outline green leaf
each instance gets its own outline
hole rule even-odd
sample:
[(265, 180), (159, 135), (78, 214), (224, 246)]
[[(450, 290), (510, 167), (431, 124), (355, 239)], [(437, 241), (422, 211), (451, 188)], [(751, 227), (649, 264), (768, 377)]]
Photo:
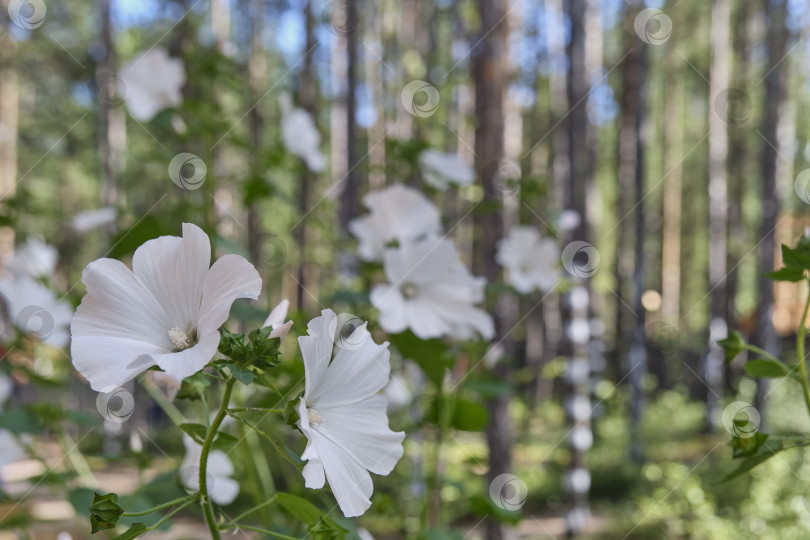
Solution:
[(794, 250), (782, 243), (782, 257), (784, 266), (791, 269), (806, 270), (810, 270), (810, 254), (798, 250)]
[(725, 482), (740, 476), (746, 473), (758, 465), (775, 455), (783, 449), (782, 441), (777, 439), (769, 439), (759, 446), (754, 453), (744, 459), (736, 469), (724, 477), (722, 481)]
[(756, 453), (769, 437), (767, 434), (757, 432), (751, 437), (733, 437), (729, 444), (733, 449), (733, 458), (748, 457)]
[(203, 444), (207, 434), (207, 428), (201, 424), (189, 423), (184, 423), (179, 425), (179, 427), (183, 432), (187, 434), (196, 442), (202, 445)]
[(7, 430), (13, 433), (40, 433), (43, 425), (40, 419), (26, 410), (20, 409), (16, 409), (3, 412), (0, 416), (0, 428)]
[(123, 510), (118, 503), (118, 495), (114, 493), (109, 493), (104, 495), (94, 492), (94, 497), (92, 503), (89, 508), (91, 527), (91, 533), (95, 533), (101, 530), (111, 529), (115, 527), (119, 519), (123, 513)]
[(390, 336), (390, 341), (403, 356), (415, 362), (422, 370), (428, 378), (438, 386), (442, 384), (446, 369), (452, 365), (447, 344), (439, 339), (422, 340), (409, 331)]
[(212, 445), (216, 449), (222, 450), (226, 450), (230, 448), (233, 444), (239, 441), (237, 437), (225, 432), (218, 432), (217, 436)]
[(277, 500), (283, 509), (297, 519), (308, 525), (308, 530), (317, 534), (316, 538), (326, 540), (338, 540), (344, 538), (347, 531), (325, 516), (323, 512), (307, 500), (288, 493), (278, 492), (276, 495)]
[(120, 535), (112, 539), (114, 540), (133, 540), (143, 533), (147, 532), (150, 529), (143, 523), (138, 522), (133, 524), (126, 532)]
[(781, 362), (764, 359), (759, 358), (759, 359), (750, 360), (745, 365), (745, 370), (748, 375), (753, 377), (774, 378), (784, 377), (790, 375), (791, 370), (788, 366)]
[(220, 353), (236, 362), (242, 362), (247, 354), (247, 349), (244, 343), (244, 335), (232, 333), (225, 328), (221, 328), (220, 331), (221, 338), (218, 346), (218, 350)]
[(768, 272), (763, 275), (774, 281), (798, 282), (804, 280), (804, 270), (796, 268), (789, 268), (785, 267), (773, 272)]
[(252, 383), (256, 376), (253, 372), (248, 369), (243, 369), (239, 367), (233, 363), (228, 363), (224, 365), (229, 371), (231, 375), (244, 385), (248, 385)]
[(452, 427), (459, 430), (476, 432), (485, 430), (488, 420), (488, 414), (485, 408), (479, 404), (470, 400), (463, 398), (458, 398), (455, 403), (451, 423)]
[(730, 363), (739, 353), (743, 351), (746, 343), (741, 334), (737, 331), (732, 329), (729, 333), (728, 337), (722, 340), (718, 340), (717, 344), (723, 348), (725, 352), (725, 359), (727, 363)]
[(190, 401), (199, 400), (204, 395), (205, 391), (210, 385), (210, 379), (201, 373), (197, 373), (181, 381), (181, 386), (176, 396), (176, 399), (186, 399)]
[(297, 397), (289, 401), (288, 401), (285, 407), (285, 423), (294, 429), (298, 429), (297, 423), (300, 419), (297, 409), (300, 401), (303, 396), (303, 391)]

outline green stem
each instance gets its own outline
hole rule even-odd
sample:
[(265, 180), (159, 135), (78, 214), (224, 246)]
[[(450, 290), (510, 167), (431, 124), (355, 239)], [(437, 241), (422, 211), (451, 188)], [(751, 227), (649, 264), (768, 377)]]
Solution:
[(207, 524), (211, 533), (212, 540), (221, 540), (213, 509), (213, 504), (208, 494), (207, 483), (207, 467), (208, 457), (214, 440), (221, 424), (227, 413), (227, 409), (236, 380), (231, 377), (226, 380), (225, 390), (222, 401), (216, 416), (211, 423), (202, 447), (199, 470), (199, 492), (202, 499), (203, 509)]
[(188, 501), (179, 506), (175, 509), (167, 514), (156, 523), (153, 526), (149, 527), (148, 532), (156, 529), (166, 521), (183, 509), (191, 504), (196, 501), (197, 497)]
[[(805, 303), (803, 313), (797, 333), (797, 359), (800, 376), (800, 381), (802, 386), (806, 407), (810, 416), (810, 386), (808, 382), (805, 355), (805, 348), (806, 324), (809, 308), (810, 310), (810, 293), (808, 293)], [(810, 279), (807, 284), (810, 285)]]
[(252, 429), (260, 436), (269, 442), (279, 453), (285, 459), (299, 471), (301, 471), (303, 467), (302, 462), (296, 462), (280, 445), (280, 444), (257, 426), (250, 423), (243, 418), (235, 414), (227, 413), (233, 418), (241, 422), (246, 426)]
[(262, 533), (268, 535), (278, 538), (289, 540), (300, 540), (299, 538), (293, 537), (279, 533), (269, 530), (251, 526), (247, 525), (235, 525), (240, 529), (244, 529)]
[(258, 408), (259, 407), (244, 407), (240, 408), (228, 408), (228, 414), (232, 413), (245, 412), (260, 412), (278, 414), (282, 414), (285, 412), (284, 409)]
[(247, 510), (240, 514), (236, 517), (230, 520), (234, 528), (239, 526), (236, 522), (253, 513), (259, 510), (276, 502), (277, 495), (275, 494), (265, 501)]
[(149, 514), (177, 504), (189, 501), (193, 501), (199, 498), (199, 494), (195, 493), (190, 495), (173, 500), (143, 511), (133, 512), (126, 512), (122, 514), (122, 517), (135, 517), (147, 515)]
[(780, 360), (763, 349), (751, 344), (744, 344), (743, 347), (744, 350), (748, 350), (757, 354), (768, 360), (781, 363)]
[(182, 413), (169, 399), (167, 399), (163, 392), (153, 384), (147, 381), (145, 377), (141, 379), (141, 383), (147, 392), (176, 426), (179, 426), (187, 421)]

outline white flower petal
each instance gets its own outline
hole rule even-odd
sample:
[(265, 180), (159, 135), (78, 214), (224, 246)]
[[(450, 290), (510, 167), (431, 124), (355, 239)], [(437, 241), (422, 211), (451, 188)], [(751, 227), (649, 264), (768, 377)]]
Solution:
[(39, 238), (35, 237), (31, 237), (20, 247), (15, 250), (12, 260), (8, 263), (8, 268), (12, 273), (33, 278), (39, 278), (51, 276), (55, 270), (58, 258), (58, 253), (55, 247), (49, 245)]
[(214, 477), (212, 484), (208, 489), (211, 499), (217, 504), (223, 506), (230, 504), (235, 500), (239, 493), (240, 489), (239, 483), (231, 478), (227, 477)]
[(215, 262), (206, 276), (203, 286), (202, 303), (200, 310), (200, 319), (197, 327), (199, 333), (204, 335), (218, 330), (227, 319), (232, 305), (235, 300), (241, 298), (257, 299), (261, 291), (262, 280), (255, 268), (247, 260), (240, 256), (231, 254), (223, 256)]
[(289, 299), (284, 299), (276, 306), (273, 309), (270, 313), (262, 326), (263, 327), (271, 326), (274, 329), (279, 327), (284, 324), (287, 316), (289, 305)]
[(282, 342), (286, 336), (293, 325), (293, 321), (289, 321), (284, 324), (272, 330), (269, 335), (270, 338), (279, 338)]
[(350, 405), (330, 407), (319, 407), (318, 412), (322, 420), (322, 425), (314, 429), (326, 436), (335, 444), (339, 445), (365, 468), (376, 474), (387, 475), (391, 472), (403, 454), (402, 442), (404, 438), (404, 432), (393, 432), (388, 425), (386, 397), (379, 395), (372, 395), (364, 400)]
[(370, 297), (371, 304), (380, 311), (379, 318), (379, 324), (385, 331), (394, 334), (402, 332), (407, 329), (408, 325), (406, 314), (405, 302), (400, 291), (399, 287), (385, 284), (373, 287)]
[[(318, 458), (309, 458), (309, 460), (302, 471), (305, 481), (305, 487), (312, 489), (319, 489), (323, 487), (325, 483), (325, 474), (323, 466)], [(302, 459), (308, 459), (303, 456), (302, 454)]]
[(201, 336), (198, 342), (193, 346), (187, 349), (177, 352), (154, 354), (151, 355), (155, 363), (170, 376), (181, 381), (186, 378), (203, 369), (213, 357), (216, 353), (220, 338), (219, 333), (215, 331)]
[(324, 309), (320, 317), (315, 318), (310, 321), (307, 329), (308, 335), (299, 337), (299, 344), (305, 366), (305, 398), (309, 398), (309, 393), (320, 387), (324, 373), (331, 359), (337, 320), (336, 315), (331, 309)]
[(373, 484), (369, 472), (361, 465), (347, 452), (317, 431), (313, 431), (313, 440), (330, 486), (345, 517), (354, 517), (362, 515), (371, 505), (370, 497), (373, 492)]
[(74, 366), (90, 384), (93, 389), (100, 392), (106, 391), (114, 387), (119, 387), (156, 363), (150, 353), (160, 353), (162, 348), (146, 342), (106, 336), (80, 336), (74, 335), (71, 342), (71, 354)]
[(161, 110), (167, 107), (180, 105), (182, 101), (182, 88), (186, 80), (184, 65), (182, 59), (169, 57), (165, 49), (158, 47), (154, 47), (138, 56), (121, 68), (120, 77), (123, 84), (122, 91), (129, 111), (133, 118), (142, 122), (149, 121)]
[(390, 369), (388, 343), (377, 345), (366, 332), (367, 336), (357, 348), (346, 349), (341, 347), (326, 369), (323, 380), (330, 383), (311, 386), (305, 400), (319, 411), (323, 408), (335, 408), (362, 401), (378, 392), (388, 383)]
[(153, 294), (161, 303), (169, 316), (169, 325), (164, 332), (176, 326), (184, 331), (195, 327), (200, 313), (200, 300), (203, 290), (203, 284), (210, 266), (211, 252), (210, 241), (206, 234), (196, 225), (183, 223), (183, 238), (167, 236), (148, 241), (136, 250), (132, 261), (134, 274)]

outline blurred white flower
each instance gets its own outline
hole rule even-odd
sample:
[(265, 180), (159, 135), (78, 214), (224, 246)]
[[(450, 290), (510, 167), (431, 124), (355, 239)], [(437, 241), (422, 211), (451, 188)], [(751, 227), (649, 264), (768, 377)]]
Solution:
[[(232, 477), (234, 473), (234, 467), (227, 455), (223, 451), (214, 449), (209, 452), (207, 462), (207, 488), (208, 494), (215, 503), (221, 505), (227, 505), (234, 501), (240, 491), (240, 486)], [(202, 451), (202, 447), (189, 436), (184, 434), (183, 440), (186, 453), (180, 468), (180, 476), (183, 483), (191, 492), (200, 490), (199, 481), (199, 468)]]
[(475, 182), (475, 171), (471, 164), (455, 153), (447, 153), (432, 149), (428, 149), (419, 154), (419, 164), (425, 181), (436, 188), (443, 190), (447, 188), (449, 184), (466, 185)]
[(380, 190), (367, 194), (362, 202), (371, 212), (349, 222), (349, 230), (359, 241), (358, 253), (361, 258), (368, 261), (376, 261), (381, 259), (386, 245), (394, 240), (401, 244), (438, 234), (441, 230), (440, 214), (436, 206), (420, 192), (412, 188), (397, 183)]
[[(7, 430), (0, 429), (0, 467), (21, 459), (25, 456), (25, 452), (13, 435)], [(10, 378), (4, 376), (0, 376), (0, 412), (2, 412), (4, 404), (10, 396), (13, 388), (13, 384)], [(2, 482), (2, 477), (0, 477), (0, 482)]]
[(115, 207), (105, 207), (100, 209), (84, 211), (73, 217), (72, 224), (73, 229), (78, 232), (84, 232), (102, 227), (115, 222), (117, 214)]
[(371, 292), (371, 302), (380, 312), (380, 324), (388, 333), (398, 333), (410, 328), (420, 339), (428, 339), (447, 335), (459, 339), (471, 339), (477, 331), (485, 340), (494, 337), (494, 325), (491, 315), (473, 306), (484, 300), (485, 279), (472, 276), (460, 261), (455, 247), (451, 241), (446, 239), (428, 239), (423, 241), (405, 243), (398, 247), (386, 249), (383, 257), (385, 273), (389, 283), (375, 286)]
[(198, 226), (183, 223), (183, 237), (165, 236), (148, 241), (136, 250), (132, 260), (132, 271), (119, 261), (111, 259), (100, 259), (87, 265), (81, 278), (88, 291), (73, 319), (71, 351), (74, 365), (97, 392), (121, 385), (155, 364), (178, 381), (202, 369), (215, 354), (220, 338), (218, 330), (227, 320), (232, 303), (239, 298), (257, 299), (261, 289), (261, 279), (255, 268), (240, 255), (224, 255), (210, 267), (211, 247), (207, 236)]
[(555, 240), (542, 237), (536, 228), (529, 226), (514, 226), (499, 243), (496, 257), (496, 261), (507, 270), (507, 282), (519, 293), (526, 294), (538, 289), (542, 291), (551, 291), (560, 280), (561, 272), (559, 268), (560, 254), (559, 246)]
[(157, 46), (139, 55), (123, 67), (120, 71), (120, 77), (124, 85), (124, 97), (129, 111), (133, 118), (139, 121), (144, 122), (151, 120), (158, 112), (166, 108), (179, 106), (182, 102), (182, 88), (186, 81), (185, 67), (182, 59), (170, 57), (165, 49)]
[(404, 433), (390, 430), (386, 413), (386, 398), (378, 393), (388, 382), (390, 369), (388, 344), (376, 345), (364, 325), (355, 328), (351, 348), (339, 348), (332, 361), (332, 353), (337, 326), (337, 317), (332, 310), (326, 309), (308, 324), (308, 336), (298, 337), (305, 367), (305, 391), (297, 407), (299, 417), (298, 426), (307, 438), (308, 442), (301, 459), (309, 461), (303, 470), (306, 487), (317, 489), (322, 487), (327, 479), (344, 515), (350, 517), (361, 515), (369, 508), (373, 485), (369, 471), (381, 475), (388, 475), (402, 456)]
[(399, 374), (392, 374), (389, 383), (385, 388), (384, 393), (388, 401), (388, 410), (398, 410), (407, 407), (413, 401), (413, 393), (410, 388), (407, 381), (403, 375)]
[(0, 279), (0, 294), (5, 302), (7, 311), (12, 322), (25, 334), (38, 336), (43, 342), (56, 347), (61, 348), (66, 346), (70, 337), (68, 329), (71, 321), (72, 313), (72, 306), (67, 302), (59, 299), (54, 292), (35, 279), (24, 275), (12, 275), (12, 277)]
[(281, 113), (281, 132), (283, 145), (288, 152), (302, 159), (310, 170), (314, 172), (322, 172), (326, 167), (326, 160), (320, 149), (321, 137), (311, 115), (303, 108), (293, 107), (290, 97), (287, 93), (282, 93), (280, 97)]
[(262, 326), (264, 328), (269, 326), (273, 329), (268, 337), (272, 338), (278, 337), (282, 342), (293, 325), (292, 321), (285, 321), (289, 306), (289, 300), (283, 299), (270, 313)]
[(11, 378), (7, 376), (0, 376), (0, 411), (2, 411), (5, 402), (9, 400), (13, 392), (13, 382)]
[(7, 269), (17, 276), (26, 276), (35, 279), (50, 277), (54, 272), (57, 264), (58, 254), (56, 248), (46, 243), (42, 239), (35, 237), (31, 237), (21, 246), (16, 249)]

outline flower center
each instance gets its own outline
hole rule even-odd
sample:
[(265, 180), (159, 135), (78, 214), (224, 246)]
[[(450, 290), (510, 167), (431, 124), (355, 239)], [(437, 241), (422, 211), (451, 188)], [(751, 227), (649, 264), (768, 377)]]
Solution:
[(417, 295), (418, 291), (417, 287), (412, 283), (405, 283), (401, 288), (401, 293), (405, 299), (412, 299)]
[(191, 345), (190, 341), (186, 333), (181, 330), (177, 327), (172, 327), (168, 332), (168, 336), (171, 341), (175, 346), (178, 351), (184, 350), (190, 347)]
[(307, 415), (309, 423), (314, 427), (318, 427), (322, 424), (322, 420), (320, 416), (316, 410), (312, 409), (307, 409)]

